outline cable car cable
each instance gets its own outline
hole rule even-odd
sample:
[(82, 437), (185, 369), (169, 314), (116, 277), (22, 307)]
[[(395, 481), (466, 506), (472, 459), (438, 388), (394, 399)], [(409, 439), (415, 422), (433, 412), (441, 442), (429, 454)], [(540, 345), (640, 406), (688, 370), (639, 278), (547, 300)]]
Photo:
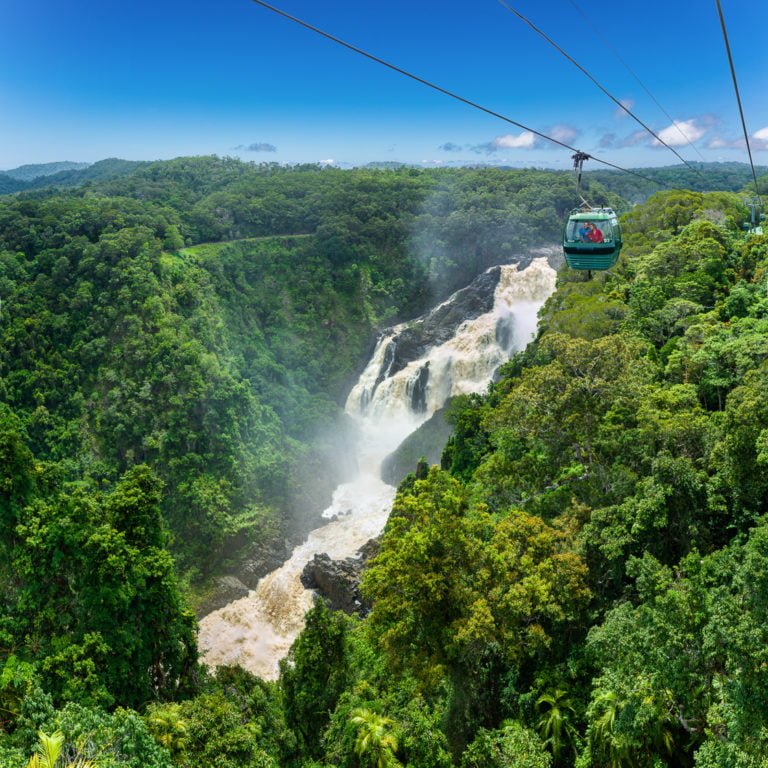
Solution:
[[(474, 102), (395, 65), (360, 48), (318, 28), (262, 0), (251, 0), (256, 4), (265, 8), (344, 47), (392, 70), (454, 99), (533, 134), (550, 142), (574, 152), (581, 151), (570, 145)], [(624, 168), (594, 155), (590, 155), (592, 159), (602, 164), (645, 180), (662, 187), (670, 188), (667, 184), (629, 169)]]
[(718, 12), (726, 50), (729, 63), (740, 116), (750, 164), (756, 192), (760, 200), (760, 193), (749, 140), (748, 132), (745, 119), (732, 55), (724, 17), (721, 5), (720, 0), (715, 0)]
[(510, 5), (504, 0), (497, 0), (501, 5), (519, 18), (544, 39), (583, 73), (606, 95), (616, 104), (629, 115), (661, 144), (674, 153), (688, 168), (701, 175), (701, 171), (692, 166), (672, 147), (662, 139), (624, 104), (599, 83), (600, 82), (562, 48), (525, 16)]
[(604, 43), (612, 52), (615, 57), (636, 81), (676, 129), (680, 135), (697, 154), (701, 158), (702, 162), (707, 162), (700, 151), (690, 139), (679, 127), (676, 120), (672, 117), (621, 55), (617, 48), (613, 44), (592, 22), (587, 13), (573, 0), (568, 0), (574, 9), (581, 15), (585, 22), (596, 35), (602, 39)]

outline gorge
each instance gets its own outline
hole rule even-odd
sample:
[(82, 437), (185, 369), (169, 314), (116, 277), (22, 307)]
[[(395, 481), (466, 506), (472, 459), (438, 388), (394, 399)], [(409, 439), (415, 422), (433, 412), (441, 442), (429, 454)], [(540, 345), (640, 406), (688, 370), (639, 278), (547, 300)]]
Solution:
[(265, 679), (277, 679), (279, 662), (303, 628), (303, 616), (312, 605), (313, 593), (302, 586), (300, 578), (303, 569), (315, 554), (326, 553), (335, 560), (353, 556), (367, 541), (379, 535), (384, 527), (396, 489), (382, 480), (379, 474), (383, 460), (452, 396), (485, 390), (498, 366), (527, 344), (535, 335), (538, 310), (554, 289), (556, 273), (544, 255), (537, 255), (522, 269), (516, 264), (493, 267), (421, 318), (392, 327), (381, 334), (372, 357), (347, 399), (346, 412), (358, 424), (358, 476), (338, 487), (323, 515), (330, 522), (311, 532), (305, 542), (296, 547), (288, 561), (260, 581), (255, 590), (200, 620), (199, 644), (209, 665), (237, 664)]

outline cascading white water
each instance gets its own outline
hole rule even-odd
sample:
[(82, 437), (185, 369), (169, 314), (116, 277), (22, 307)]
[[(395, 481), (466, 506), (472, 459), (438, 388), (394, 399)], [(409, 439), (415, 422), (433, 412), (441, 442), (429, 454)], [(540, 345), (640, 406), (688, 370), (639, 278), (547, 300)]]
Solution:
[(523, 348), (535, 335), (538, 310), (555, 288), (555, 272), (544, 258), (537, 258), (522, 272), (514, 265), (503, 266), (494, 294), (492, 310), (460, 325), (450, 340), (436, 345), (392, 375), (393, 345), (407, 324), (392, 328), (379, 342), (371, 360), (347, 399), (346, 410), (360, 425), (357, 478), (336, 488), (329, 508), (322, 514), (332, 521), (312, 532), (304, 543), (295, 548), (290, 559), (260, 581), (255, 591), (200, 620), (199, 640), (204, 661), (210, 665), (237, 664), (266, 679), (277, 679), (279, 662), (303, 628), (304, 616), (312, 603), (312, 593), (302, 587), (299, 575), (315, 554), (326, 553), (334, 560), (354, 556), (363, 544), (381, 533), (389, 513), (396, 489), (380, 480), (381, 463), (404, 439), (454, 395), (484, 391), (498, 366), (514, 351)]

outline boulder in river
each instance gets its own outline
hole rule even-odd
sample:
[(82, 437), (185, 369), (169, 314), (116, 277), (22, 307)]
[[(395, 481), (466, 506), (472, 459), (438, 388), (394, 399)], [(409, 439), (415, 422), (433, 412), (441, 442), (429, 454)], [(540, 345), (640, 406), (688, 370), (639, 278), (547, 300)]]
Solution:
[(236, 577), (232, 575), (218, 576), (214, 580), (210, 590), (201, 601), (197, 607), (196, 612), (199, 619), (206, 615), (248, 595), (250, 591), (246, 585)]
[(254, 548), (238, 568), (236, 574), (239, 579), (250, 589), (256, 589), (258, 583), (261, 578), (281, 566), (290, 556), (293, 546), (290, 541), (274, 542), (271, 548), (265, 549)]
[(362, 597), (359, 590), (361, 573), (368, 560), (378, 552), (378, 541), (374, 539), (366, 543), (359, 551), (357, 557), (352, 557), (341, 560), (333, 560), (325, 553), (315, 555), (302, 571), (301, 582), (305, 588), (315, 590), (326, 599), (333, 610), (341, 610), (348, 614), (357, 613), (364, 617), (370, 610), (371, 606)]

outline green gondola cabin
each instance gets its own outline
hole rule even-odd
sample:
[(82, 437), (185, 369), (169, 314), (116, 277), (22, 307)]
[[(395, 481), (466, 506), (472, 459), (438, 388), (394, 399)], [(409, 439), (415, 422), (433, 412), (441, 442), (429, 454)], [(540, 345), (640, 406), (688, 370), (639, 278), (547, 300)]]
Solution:
[(563, 240), (563, 248), (566, 262), (570, 268), (584, 270), (606, 270), (612, 267), (618, 259), (622, 243), (621, 230), (616, 213), (610, 208), (597, 208), (587, 209), (581, 208), (572, 210), (564, 229)]

